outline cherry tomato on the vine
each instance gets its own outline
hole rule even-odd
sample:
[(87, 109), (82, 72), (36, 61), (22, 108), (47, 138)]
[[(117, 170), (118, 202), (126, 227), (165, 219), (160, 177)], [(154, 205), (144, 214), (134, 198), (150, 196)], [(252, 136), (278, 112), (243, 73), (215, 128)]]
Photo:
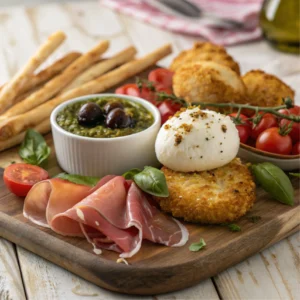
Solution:
[(291, 153), (292, 149), (292, 140), (290, 136), (288, 135), (282, 135), (280, 132), (280, 128), (276, 127), (272, 127), (267, 129), (261, 133), (258, 137), (256, 141), (256, 148), (265, 151), (273, 153), (282, 154), (287, 155)]
[(239, 115), (239, 117), (237, 117), (238, 113), (231, 113), (229, 115), (235, 124), (239, 134), (240, 142), (242, 143), (246, 143), (251, 133), (251, 124), (248, 119), (248, 117), (242, 114)]
[[(251, 137), (251, 138), (256, 140), (261, 133), (267, 129), (272, 127), (276, 127), (277, 125), (277, 118), (273, 115), (269, 113), (263, 114), (263, 112), (259, 112), (260, 115), (264, 114), (263, 115), (260, 120), (258, 124), (253, 124), (252, 128)], [(252, 116), (252, 118), (255, 118), (255, 116)]]
[(295, 105), (294, 107), (287, 109), (281, 109), (277, 112), (287, 115), (293, 114), (296, 115), (300, 115), (300, 106)]

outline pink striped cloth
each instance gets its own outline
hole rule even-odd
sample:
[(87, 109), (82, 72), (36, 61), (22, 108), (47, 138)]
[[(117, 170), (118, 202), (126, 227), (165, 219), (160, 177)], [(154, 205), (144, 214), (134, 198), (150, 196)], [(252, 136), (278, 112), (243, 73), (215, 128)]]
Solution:
[(205, 11), (220, 17), (227, 18), (234, 21), (243, 22), (245, 29), (236, 30), (221, 28), (215, 28), (210, 25), (205, 23), (205, 20), (199, 20), (183, 18), (179, 16), (169, 15), (152, 6), (145, 0), (100, 0), (100, 3), (117, 11), (136, 18), (140, 20), (162, 28), (176, 32), (195, 36), (199, 36), (218, 44), (228, 45), (240, 43), (257, 39), (261, 37), (261, 31), (258, 25), (258, 16), (263, 0), (189, 0)]

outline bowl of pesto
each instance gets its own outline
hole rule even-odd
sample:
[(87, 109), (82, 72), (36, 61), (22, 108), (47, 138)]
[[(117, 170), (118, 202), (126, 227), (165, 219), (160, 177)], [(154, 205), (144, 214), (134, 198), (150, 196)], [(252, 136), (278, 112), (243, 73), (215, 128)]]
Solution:
[(94, 95), (89, 95), (69, 100), (61, 104), (54, 109), (50, 118), (56, 156), (59, 164), (62, 169), (69, 173), (90, 176), (97, 176), (101, 177), (110, 174), (122, 174), (132, 168), (142, 168), (147, 165), (158, 166), (154, 148), (155, 140), (161, 124), (160, 114), (157, 108), (149, 102), (137, 97), (123, 95), (109, 94), (96, 94)]

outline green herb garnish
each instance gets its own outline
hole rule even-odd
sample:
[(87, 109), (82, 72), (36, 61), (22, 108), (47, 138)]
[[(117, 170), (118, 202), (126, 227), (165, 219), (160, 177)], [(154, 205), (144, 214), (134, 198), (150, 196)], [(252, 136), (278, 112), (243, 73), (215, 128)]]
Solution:
[(19, 150), (19, 154), (22, 159), (27, 163), (34, 165), (40, 165), (45, 161), (46, 161), (49, 156), (51, 151), (50, 147), (46, 144), (45, 140), (41, 134), (36, 131), (32, 129), (28, 129), (26, 132), (25, 138), (24, 139)]
[(134, 182), (145, 192), (152, 195), (162, 197), (168, 197), (169, 195), (168, 187), (166, 181), (164, 173), (158, 169), (154, 168), (155, 167), (146, 166), (143, 171), (140, 172), (134, 175), (133, 178)]
[(257, 181), (261, 185), (264, 190), (270, 194), (273, 198), (282, 203), (292, 206), (294, 203), (294, 190), (290, 180), (288, 176), (278, 167), (268, 162), (263, 163), (255, 164), (251, 166), (251, 170)]
[(101, 178), (95, 177), (85, 176), (73, 174), (61, 173), (57, 175), (56, 174), (55, 178), (60, 178), (74, 183), (83, 185), (94, 186), (97, 184), (100, 179)]
[(168, 186), (167, 185), (165, 177), (163, 172), (158, 169), (154, 168), (155, 167), (146, 166), (143, 171), (137, 168), (132, 169), (128, 171), (122, 175), (125, 179), (129, 179), (132, 180), (145, 192), (152, 195), (161, 197), (165, 197), (169, 196)]
[(228, 227), (230, 231), (235, 232), (240, 232), (241, 231), (241, 227), (236, 224), (228, 224), (227, 227)]
[(289, 175), (296, 177), (300, 177), (300, 173), (289, 173)]
[(198, 243), (193, 243), (189, 246), (189, 250), (195, 252), (202, 250), (204, 247), (205, 249), (206, 244), (203, 238), (202, 237)]

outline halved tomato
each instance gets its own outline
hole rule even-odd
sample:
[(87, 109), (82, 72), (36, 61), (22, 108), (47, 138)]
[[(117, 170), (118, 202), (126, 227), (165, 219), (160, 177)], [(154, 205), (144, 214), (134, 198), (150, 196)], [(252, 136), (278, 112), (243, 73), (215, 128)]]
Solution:
[(32, 165), (23, 163), (16, 163), (9, 166), (5, 168), (3, 178), (5, 184), (9, 190), (13, 193), (18, 196), (26, 196), (27, 194), (34, 184), (41, 181), (49, 178), (48, 172), (41, 168), (37, 166)]
[(148, 76), (148, 80), (162, 85), (165, 87), (170, 88), (172, 87), (172, 83), (174, 72), (164, 68), (158, 68), (156, 69), (151, 71)]
[(140, 97), (140, 92), (138, 87), (137, 84), (133, 83), (129, 83), (121, 86), (115, 90), (115, 93), (118, 94), (130, 95), (133, 96)]
[(177, 103), (173, 103), (170, 101), (166, 101), (168, 100), (164, 101), (158, 105), (158, 110), (160, 111), (161, 117), (161, 124), (164, 124), (169, 118), (169, 117), (174, 115), (181, 107), (181, 105)]

